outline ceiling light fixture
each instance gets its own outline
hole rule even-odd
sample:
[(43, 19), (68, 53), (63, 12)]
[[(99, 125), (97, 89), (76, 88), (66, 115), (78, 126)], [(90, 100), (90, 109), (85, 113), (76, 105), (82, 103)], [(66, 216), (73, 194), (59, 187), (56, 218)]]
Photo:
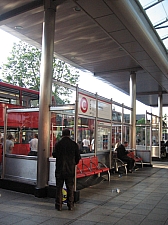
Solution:
[(75, 56), (72, 56), (71, 59), (72, 60), (76, 58)]

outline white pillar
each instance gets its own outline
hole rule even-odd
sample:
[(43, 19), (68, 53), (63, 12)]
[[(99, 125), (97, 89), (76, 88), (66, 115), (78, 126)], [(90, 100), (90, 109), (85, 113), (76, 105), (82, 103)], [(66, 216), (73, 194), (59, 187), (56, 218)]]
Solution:
[(131, 116), (130, 123), (131, 121), (131, 126), (132, 130), (131, 128), (130, 141), (130, 147), (134, 149), (136, 148), (136, 74), (135, 72), (131, 72), (130, 75), (130, 92), (131, 106), (132, 110), (131, 112)]
[(162, 100), (162, 94), (159, 94), (158, 98), (158, 102), (159, 116), (160, 117), (159, 124), (160, 122), (159, 129), (159, 142), (162, 141), (162, 112), (163, 114), (162, 109), (163, 105)]
[(42, 56), (41, 63), (40, 86), (40, 90), (39, 113), (39, 126), (38, 133), (39, 131), (38, 144), (38, 151), (37, 174), (37, 184), (36, 189), (35, 196), (42, 197), (46, 195), (46, 188), (48, 184), (48, 177), (49, 171), (48, 161), (50, 154), (50, 109), (49, 111), (51, 100), (52, 77), (53, 63), (54, 40), (55, 26), (55, 17), (56, 7), (52, 0), (44, 0), (44, 15), (42, 43)]

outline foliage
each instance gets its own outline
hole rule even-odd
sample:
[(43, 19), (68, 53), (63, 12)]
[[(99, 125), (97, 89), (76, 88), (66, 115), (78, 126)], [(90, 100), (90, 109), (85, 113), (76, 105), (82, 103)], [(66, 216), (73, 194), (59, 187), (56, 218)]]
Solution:
[[(166, 124), (167, 119), (167, 115), (165, 114), (162, 119), (162, 125), (163, 127), (167, 127), (167, 122)], [(139, 120), (135, 123), (138, 125), (144, 125), (145, 123), (145, 118), (143, 118)]]
[(11, 55), (7, 58), (8, 62), (7, 63), (3, 65), (3, 80), (11, 84), (17, 85), (23, 87), (32, 89), (37, 90), (39, 91), (40, 81), (40, 64), (41, 54), (40, 50), (39, 50), (34, 47), (27, 44), (23, 42), (19, 42), (18, 44), (14, 43), (11, 53)]
[[(2, 70), (3, 80), (11, 84), (17, 85), (23, 87), (33, 89), (39, 91), (40, 87), (40, 70), (41, 54), (41, 50), (38, 49), (24, 42), (20, 41), (18, 44), (14, 43), (11, 54), (7, 59), (7, 63), (2, 66)], [(53, 60), (53, 79), (65, 82), (71, 85), (75, 85), (78, 81), (79, 75), (79, 71), (75, 68), (64, 62), (54, 57)], [(68, 99), (72, 91), (68, 88), (64, 88), (54, 83), (52, 86), (52, 94), (55, 98), (57, 103), (62, 103), (61, 97), (64, 96), (64, 102), (69, 102)]]
[(142, 119), (138, 120), (136, 124), (139, 125), (144, 125), (145, 123), (145, 118), (140, 118)]
[[(76, 68), (72, 67), (68, 64), (63, 61), (60, 60), (55, 57), (54, 56), (53, 63), (53, 77), (55, 80), (62, 81), (71, 85), (76, 85), (78, 81), (79, 76), (79, 72)], [(52, 93), (58, 93), (59, 97), (61, 98), (67, 96), (67, 97), (71, 95), (72, 91), (72, 90), (56, 84), (55, 83), (52, 87)], [(65, 98), (64, 101), (68, 103), (69, 102), (67, 98)], [(55, 100), (58, 102), (58, 99)]]

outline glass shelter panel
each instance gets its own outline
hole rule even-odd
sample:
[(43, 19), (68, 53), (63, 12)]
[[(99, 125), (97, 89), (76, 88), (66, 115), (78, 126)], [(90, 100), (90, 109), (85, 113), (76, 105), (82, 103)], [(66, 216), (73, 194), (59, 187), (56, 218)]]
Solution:
[(95, 135), (95, 119), (82, 117), (78, 117), (78, 132), (77, 142), (79, 146), (80, 150), (80, 153), (83, 154), (94, 152), (95, 152), (95, 145), (94, 141)]
[(130, 126), (126, 125), (128, 126), (124, 125), (123, 128), (123, 133), (122, 131), (123, 138), (123, 142), (126, 141), (129, 143), (130, 139)]
[(145, 144), (147, 147), (148, 150), (150, 147), (150, 139), (151, 141), (150, 132), (150, 128), (151, 127), (147, 126), (145, 128), (145, 141), (144, 139)]
[(136, 128), (136, 144), (138, 149), (142, 148), (144, 149), (146, 145), (150, 146), (150, 131), (149, 127), (145, 126), (145, 124), (143, 125), (137, 125)]
[(151, 126), (151, 130), (152, 128), (151, 133), (152, 149), (151, 156), (154, 157), (159, 157), (160, 159), (160, 148), (161, 142), (159, 134), (159, 124), (160, 118), (158, 116), (151, 114), (152, 121)]
[(112, 148), (116, 148), (117, 145), (121, 143), (121, 133), (122, 127), (121, 129), (121, 124), (113, 124), (112, 127)]
[(123, 121), (122, 120), (122, 107), (118, 106), (119, 105), (112, 104), (112, 121), (119, 122)]
[(107, 122), (105, 126), (105, 123), (102, 123), (101, 125), (101, 121), (98, 125), (97, 138), (97, 151), (101, 151), (110, 150), (111, 148), (111, 124), (107, 124)]
[(123, 122), (126, 123), (130, 123), (130, 119), (131, 111), (127, 109), (124, 108)]
[(168, 145), (167, 147), (168, 143), (167, 140), (168, 142), (168, 118), (166, 114), (165, 114), (162, 119), (162, 140), (165, 141), (167, 150), (168, 149)]
[(152, 126), (152, 146), (159, 146), (159, 128), (156, 126)]
[(143, 118), (142, 118), (137, 121), (136, 128), (136, 149), (141, 151), (144, 150), (150, 151), (150, 152), (151, 157), (160, 157), (160, 153), (159, 132), (159, 117), (151, 114), (152, 113), (147, 113), (146, 116), (146, 120)]
[(73, 141), (74, 139), (74, 115), (70, 115), (66, 114), (56, 113), (52, 112), (51, 115), (51, 131), (50, 144), (50, 148), (51, 148), (53, 152), (53, 148), (54, 148), (56, 142), (57, 142), (61, 139), (62, 135), (62, 130), (66, 128), (70, 130), (70, 137)]

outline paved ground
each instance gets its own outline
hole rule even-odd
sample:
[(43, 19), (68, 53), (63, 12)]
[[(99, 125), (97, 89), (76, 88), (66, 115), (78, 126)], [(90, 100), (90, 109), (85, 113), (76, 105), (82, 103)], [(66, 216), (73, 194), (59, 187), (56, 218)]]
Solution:
[(157, 225), (168, 224), (168, 162), (154, 162), (153, 167), (147, 167), (141, 168), (132, 174), (124, 175), (120, 177), (116, 174), (111, 176), (111, 182), (105, 181), (97, 185), (84, 189), (80, 191), (80, 201), (76, 203), (73, 211), (68, 211), (66, 206), (64, 205), (61, 212), (55, 210), (54, 205), (54, 199), (50, 198), (37, 198), (33, 196), (0, 189), (0, 224), (35, 225), (39, 224), (46, 225), (64, 224), (81, 225), (92, 225), (96, 224), (101, 225), (109, 224), (122, 225)]

